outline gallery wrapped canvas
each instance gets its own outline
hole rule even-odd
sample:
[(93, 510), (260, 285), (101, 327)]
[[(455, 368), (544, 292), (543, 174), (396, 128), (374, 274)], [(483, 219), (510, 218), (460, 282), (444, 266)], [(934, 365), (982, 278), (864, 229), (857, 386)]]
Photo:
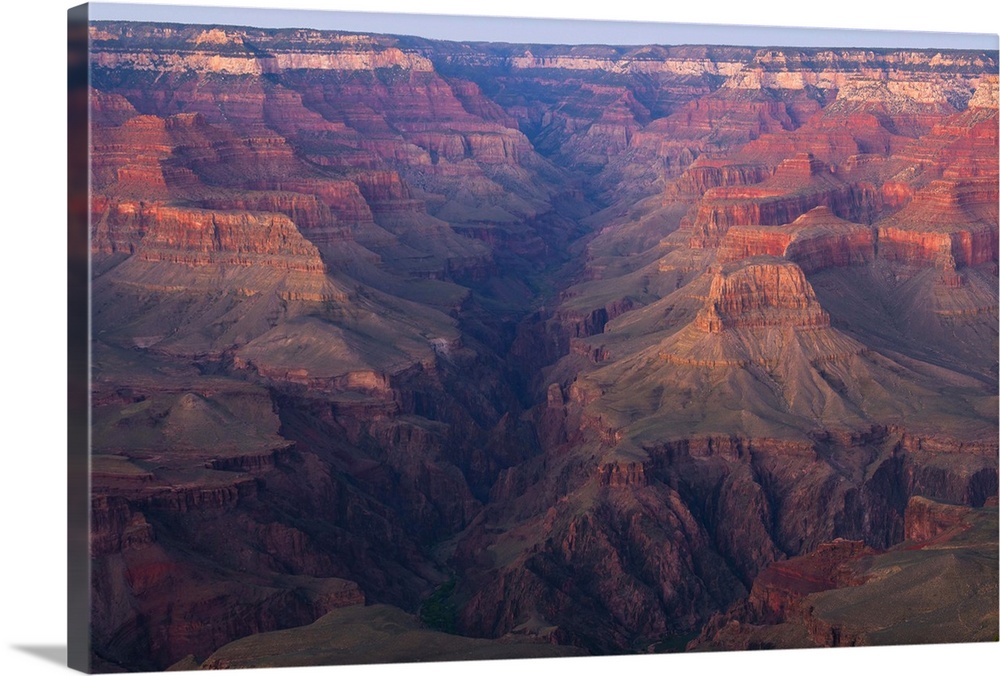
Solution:
[(834, 31), (91, 4), (69, 12), (70, 548), (70, 665), (90, 673), (998, 641), (998, 41), (996, 35)]

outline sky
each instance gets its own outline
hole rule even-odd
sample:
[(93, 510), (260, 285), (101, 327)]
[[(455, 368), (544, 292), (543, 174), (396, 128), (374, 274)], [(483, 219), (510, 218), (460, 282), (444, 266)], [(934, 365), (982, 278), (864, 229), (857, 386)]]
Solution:
[(826, 28), (797, 28), (716, 24), (494, 17), (483, 17), (341, 11), (289, 10), (259, 8), (209, 7), (146, 4), (90, 3), (90, 20), (121, 20), (233, 25), (278, 28), (310, 28), (411, 35), (450, 40), (554, 44), (615, 44), (620, 45), (667, 44), (713, 44), (759, 46), (842, 47), (881, 47), (997, 49), (1000, 44), (997, 34)]

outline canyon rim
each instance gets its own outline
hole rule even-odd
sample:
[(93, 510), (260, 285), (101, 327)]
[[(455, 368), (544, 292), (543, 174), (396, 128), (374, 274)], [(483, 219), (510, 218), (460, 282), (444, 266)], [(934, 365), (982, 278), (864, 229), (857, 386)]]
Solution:
[(680, 44), (558, 44), (445, 40), (387, 33), (92, 19), (87, 24), (89, 359), (88, 628), (85, 668), (97, 672), (997, 640), (997, 52), (995, 48)]

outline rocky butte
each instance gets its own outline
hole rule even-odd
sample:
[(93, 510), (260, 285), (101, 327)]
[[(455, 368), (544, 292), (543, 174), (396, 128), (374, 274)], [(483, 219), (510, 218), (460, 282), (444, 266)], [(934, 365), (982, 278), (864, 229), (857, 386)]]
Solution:
[[(98, 22), (91, 24), (92, 472), (92, 668), (97, 671), (624, 653), (667, 650), (995, 640), (998, 367), (997, 54), (989, 51), (475, 44), (316, 30)], [(956, 575), (970, 581), (973, 597), (951, 583)], [(352, 635), (382, 648), (357, 651)], [(904, 600), (876, 613), (886, 595)]]

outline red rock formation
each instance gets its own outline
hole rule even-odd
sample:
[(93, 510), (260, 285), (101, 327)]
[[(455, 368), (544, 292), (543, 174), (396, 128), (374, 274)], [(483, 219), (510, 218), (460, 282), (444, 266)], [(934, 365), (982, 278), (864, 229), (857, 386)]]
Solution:
[(815, 101), (800, 93), (777, 97), (766, 91), (722, 87), (707, 96), (693, 99), (669, 115), (652, 121), (632, 134), (628, 150), (610, 161), (601, 176), (599, 185), (615, 196), (644, 190), (666, 181), (666, 195), (699, 196), (710, 187), (744, 185), (761, 181), (774, 172), (769, 158), (749, 157), (743, 162), (734, 162), (722, 156), (722, 150), (740, 146), (760, 136), (795, 128), (820, 107)]
[(615, 488), (640, 487), (648, 485), (648, 480), (643, 463), (630, 462), (626, 463), (607, 463), (598, 468), (597, 477), (600, 485)]
[[(258, 477), (241, 473), (228, 463), (223, 471), (203, 471), (196, 479), (182, 461), (172, 458), (166, 461), (172, 468), (158, 467), (156, 473), (136, 474), (124, 465), (93, 476), (91, 552), (95, 573), (93, 614), (98, 656), (112, 663), (168, 664), (188, 654), (205, 655), (231, 639), (272, 628), (298, 625), (342, 605), (364, 603), (364, 596), (355, 583), (329, 576), (331, 565), (304, 533), (287, 528), (282, 531), (293, 536), (291, 545), (277, 542), (274, 535), (282, 526), (271, 523), (265, 541), (285, 561), (296, 561), (300, 576), (248, 573), (260, 565), (247, 550), (237, 555), (243, 565), (229, 567), (217, 553), (214, 565), (206, 566), (203, 559), (169, 543), (171, 537), (161, 538), (157, 533), (186, 527), (188, 521), (226, 522), (235, 533), (232, 515), (258, 500)], [(261, 475), (273, 469), (273, 463), (237, 464)], [(196, 550), (199, 535), (191, 535), (190, 544)], [(213, 449), (201, 449), (200, 457), (211, 456)], [(242, 546), (230, 542), (230, 556)], [(246, 456), (230, 456), (227, 460), (238, 461)]]
[[(536, 617), (566, 637), (583, 637), (606, 650), (627, 640), (628, 632), (638, 631), (646, 636), (691, 625), (695, 620), (688, 598), (729, 590), (738, 584), (730, 576), (710, 580), (690, 575), (690, 566), (715, 565), (700, 547), (707, 538), (674, 492), (660, 485), (647, 485), (636, 472), (622, 474), (611, 470), (606, 475), (609, 485), (599, 487), (600, 476), (588, 484), (598, 497), (583, 513), (571, 513), (580, 507), (569, 502), (558, 504), (529, 529), (519, 529), (502, 546), (508, 554), (497, 563), (503, 566), (476, 580), (476, 592), (459, 616), (465, 629), (479, 635), (500, 635)], [(461, 544), (455, 558), (463, 564), (475, 560), (483, 540), (472, 535)], [(696, 546), (690, 556), (671, 539), (662, 539), (661, 522)], [(603, 610), (572, 613), (578, 599), (602, 598)], [(603, 631), (593, 632), (594, 622), (603, 626)]]
[(114, 127), (139, 114), (125, 96), (114, 94), (95, 89), (91, 89), (90, 111), (94, 125), (98, 127)]
[(401, 179), (398, 173), (393, 171), (369, 171), (357, 175), (354, 180), (363, 196), (374, 212), (411, 211), (422, 211), (424, 206), (423, 202), (413, 199), (409, 189)]
[(91, 506), (91, 521), (90, 544), (92, 555), (96, 557), (119, 551), (140, 547), (153, 541), (153, 533), (143, 515), (134, 513), (124, 498), (106, 495), (94, 496)]
[[(764, 133), (778, 132), (793, 128), (795, 125), (784, 102), (760, 97), (759, 93), (747, 90), (721, 89), (711, 95), (691, 101), (669, 116), (653, 122), (644, 129), (643, 134), (660, 134), (669, 138), (700, 138), (713, 132), (722, 136), (713, 138), (713, 142), (720, 146), (734, 145), (752, 140)], [(818, 104), (811, 100), (813, 110), (819, 110)]]
[(313, 243), (320, 244), (353, 239), (351, 231), (346, 225), (339, 224), (336, 217), (328, 205), (320, 201), (316, 196), (295, 192), (268, 191), (264, 192), (241, 191), (233, 195), (205, 198), (200, 206), (213, 210), (267, 212), (284, 214), (293, 221), (303, 236)]
[(697, 317), (695, 324), (699, 329), (711, 333), (717, 333), (730, 329), (751, 329), (769, 326), (786, 326), (800, 328), (829, 327), (830, 317), (820, 306), (800, 267), (792, 263), (771, 258), (762, 260), (750, 260), (724, 268), (713, 278), (706, 307)]
[(802, 154), (782, 162), (772, 177), (755, 185), (712, 189), (708, 191), (687, 224), (682, 223), (682, 228), (691, 232), (689, 244), (693, 248), (717, 247), (730, 227), (744, 225), (778, 225), (791, 222), (806, 212), (818, 206), (826, 206), (839, 217), (857, 222), (868, 222), (877, 205), (878, 195), (871, 185), (846, 183), (811, 155)]
[[(882, 553), (859, 542), (839, 540), (823, 544), (810, 553), (772, 564), (757, 577), (748, 598), (735, 604), (728, 612), (713, 617), (688, 649), (708, 646), (739, 650), (757, 647), (798, 647), (899, 644), (921, 636), (945, 639), (969, 636), (970, 625), (989, 624), (996, 613), (990, 579), (976, 573), (980, 566), (990, 567), (988, 561), (995, 542), (995, 511), (973, 509), (913, 496), (906, 507), (907, 541)], [(933, 635), (920, 628), (913, 633), (914, 624), (933, 627)], [(950, 572), (942, 576), (937, 572), (944, 565)], [(944, 589), (954, 581), (956, 588)], [(959, 598), (961, 610), (954, 610)]]
[(940, 178), (957, 179), (991, 178), (995, 184), (998, 169), (995, 161), (998, 133), (997, 100), (997, 81), (995, 75), (986, 75), (980, 79), (966, 110), (938, 121), (928, 133), (898, 149), (889, 163), (901, 179), (923, 186), (932, 180)]
[(717, 261), (724, 263), (762, 255), (785, 257), (794, 262), (807, 274), (831, 267), (866, 264), (875, 258), (873, 228), (849, 222), (836, 217), (827, 207), (816, 207), (789, 224), (782, 226), (743, 226), (733, 227), (728, 230), (719, 247)]
[(998, 196), (996, 180), (958, 182), (935, 181), (918, 193), (908, 206), (878, 224), (880, 258), (918, 265), (930, 265), (948, 271), (998, 260), (998, 234), (996, 217), (986, 212), (995, 210)]
[(260, 187), (266, 189), (295, 192), (315, 196), (332, 212), (339, 221), (354, 225), (373, 222), (371, 210), (356, 182), (345, 180), (315, 179), (304, 179), (300, 180), (280, 180)]
[[(164, 119), (156, 116), (132, 114), (119, 125), (112, 127), (96, 126), (92, 143), (92, 168), (95, 188), (99, 189), (114, 183), (119, 183), (121, 189), (134, 191), (148, 197), (157, 197), (168, 193), (163, 161), (170, 157), (173, 145)], [(111, 96), (105, 95), (97, 98), (94, 103), (100, 109)], [(132, 106), (122, 97), (118, 96), (119, 109)]]
[(96, 554), (94, 565), (98, 580), (120, 578), (121, 582), (115, 587), (106, 588), (99, 581), (93, 611), (95, 622), (95, 639), (102, 647), (97, 654), (111, 663), (131, 663), (151, 665), (175, 662), (188, 654), (206, 656), (226, 642), (249, 634), (307, 623), (334, 608), (364, 603), (364, 597), (353, 582), (333, 578), (311, 581), (295, 577), (274, 578), (270, 585), (261, 585), (251, 576), (234, 571), (201, 571), (196, 561), (178, 555), (157, 541), (142, 513), (135, 513), (120, 533), (121, 545), (112, 552)]
[(701, 196), (712, 188), (742, 186), (750, 185), (762, 182), (773, 174), (774, 170), (764, 165), (741, 165), (725, 164), (726, 160), (702, 157), (692, 163), (682, 175), (668, 187), (668, 192), (675, 192), (679, 195)]
[(945, 533), (954, 532), (957, 528), (961, 528), (965, 519), (971, 514), (973, 508), (963, 505), (956, 505), (930, 500), (921, 496), (914, 496), (908, 501), (905, 517), (905, 539), (917, 543), (926, 543)]
[(219, 211), (174, 207), (127, 202), (109, 203), (95, 224), (94, 246), (101, 252), (112, 253), (119, 251), (134, 252), (144, 261), (165, 261), (195, 265), (213, 264), (235, 266), (262, 265), (305, 272), (326, 270), (316, 248), (306, 240), (288, 217), (278, 214), (255, 215), (248, 212)]
[(450, 79), (448, 83), (455, 97), (461, 102), (464, 109), (477, 118), (500, 124), (511, 129), (517, 129), (517, 122), (515, 118), (505, 111), (502, 107), (485, 95), (477, 84), (471, 81), (459, 79)]
[(804, 609), (799, 608), (803, 599), (813, 593), (860, 583), (856, 575), (848, 565), (861, 557), (877, 553), (863, 542), (840, 539), (821, 545), (811, 553), (788, 560), (776, 562), (764, 570), (755, 580), (747, 602), (754, 615), (760, 622), (777, 623), (791, 620)]

